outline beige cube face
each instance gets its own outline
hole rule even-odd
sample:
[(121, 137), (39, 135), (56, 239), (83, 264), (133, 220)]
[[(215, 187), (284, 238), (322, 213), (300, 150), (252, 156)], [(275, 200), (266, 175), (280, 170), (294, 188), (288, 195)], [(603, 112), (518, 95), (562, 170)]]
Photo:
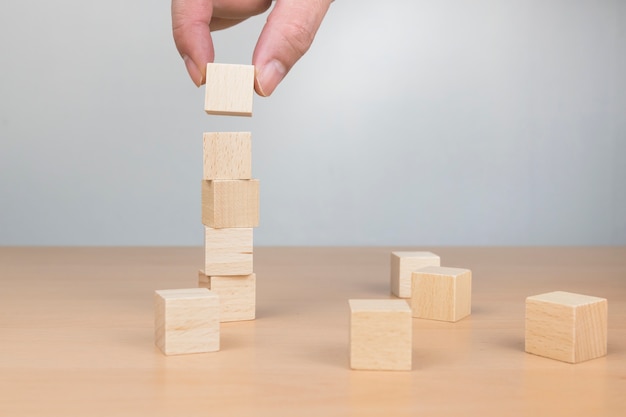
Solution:
[(251, 180), (220, 180), (202, 181), (202, 223), (206, 226), (217, 229), (222, 228), (248, 228), (257, 227), (259, 223), (259, 181), (255, 179)]
[(525, 339), (525, 348), (526, 352), (570, 363), (576, 363), (607, 355), (607, 299), (571, 293), (558, 291), (526, 298)]
[(472, 278), (471, 271), (467, 269), (432, 266), (423, 268), (411, 274), (413, 285), (412, 290), (411, 305), (413, 317), (417, 318), (455, 322), (471, 314), (471, 296)]
[(172, 355), (218, 351), (220, 347), (220, 336), (219, 317), (220, 311), (218, 295), (204, 288), (165, 290), (155, 291), (155, 344), (167, 355)]
[(412, 280), (411, 276), (412, 272), (416, 271), (424, 267), (431, 266), (440, 266), (440, 257), (432, 252), (418, 251), (396, 251), (391, 253), (391, 274), (390, 281), (391, 293), (396, 296), (402, 298), (410, 298), (411, 294)]
[(412, 364), (412, 328), (411, 311), (406, 300), (349, 300), (351, 312), (350, 329), (350, 365), (352, 369), (363, 370), (411, 370)]
[(253, 272), (253, 228), (236, 228), (216, 229), (205, 226), (205, 266), (204, 273), (209, 276), (220, 275), (231, 276), (248, 275)]
[(242, 180), (251, 179), (251, 163), (252, 155), (251, 136), (250, 132), (212, 132), (203, 134), (203, 180), (210, 180), (229, 179), (233, 180), (240, 179)]
[(254, 90), (254, 83), (255, 71), (254, 66), (250, 65), (223, 64), (217, 63), (208, 63), (206, 70), (205, 99), (205, 110), (208, 114), (217, 115), (248, 116), (252, 116), (252, 109)]
[(199, 271), (199, 287), (207, 288), (219, 295), (220, 299), (220, 321), (225, 322), (255, 320), (256, 300), (256, 274), (252, 274), (239, 276), (206, 276), (203, 271)]

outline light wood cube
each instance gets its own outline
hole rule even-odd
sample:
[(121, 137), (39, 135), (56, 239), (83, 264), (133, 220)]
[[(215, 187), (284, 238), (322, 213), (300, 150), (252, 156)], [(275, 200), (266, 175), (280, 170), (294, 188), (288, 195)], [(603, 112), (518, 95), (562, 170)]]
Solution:
[(251, 179), (251, 161), (252, 157), (251, 136), (250, 132), (212, 132), (203, 134), (203, 180), (228, 179)]
[(432, 252), (418, 251), (396, 251), (391, 253), (391, 292), (398, 297), (403, 298), (410, 298), (412, 294), (411, 292), (412, 280), (411, 276), (412, 272), (427, 266), (440, 266), (440, 257)]
[(217, 275), (235, 276), (242, 275), (250, 275), (253, 271), (253, 228), (234, 228), (216, 229), (205, 226), (205, 273), (210, 276)]
[(471, 314), (471, 271), (467, 269), (445, 267), (429, 266), (412, 273), (412, 290), (411, 305), (413, 317), (427, 319), (455, 322)]
[(205, 110), (208, 114), (219, 115), (251, 116), (253, 100), (255, 71), (254, 66), (250, 65), (220, 64), (218, 63), (208, 63), (206, 70), (205, 103)]
[(155, 344), (167, 355), (209, 352), (218, 351), (220, 347), (220, 310), (218, 294), (203, 288), (161, 290), (155, 291)]
[(367, 300), (351, 299), (349, 303), (351, 312), (350, 329), (350, 365), (352, 369), (365, 370), (411, 370), (412, 364), (412, 329), (411, 310), (406, 300), (393, 299)]
[(199, 287), (207, 288), (219, 295), (220, 299), (220, 318), (221, 322), (242, 321), (255, 319), (256, 301), (256, 274), (252, 274), (240, 276), (207, 276), (203, 271), (199, 271)]
[(525, 337), (525, 348), (526, 352), (570, 363), (576, 363), (607, 355), (607, 314), (608, 304), (606, 299), (590, 296), (566, 292), (556, 291), (526, 298)]
[(207, 226), (214, 228), (242, 228), (257, 227), (259, 223), (259, 181), (255, 179), (251, 180), (222, 180), (202, 181), (202, 223)]

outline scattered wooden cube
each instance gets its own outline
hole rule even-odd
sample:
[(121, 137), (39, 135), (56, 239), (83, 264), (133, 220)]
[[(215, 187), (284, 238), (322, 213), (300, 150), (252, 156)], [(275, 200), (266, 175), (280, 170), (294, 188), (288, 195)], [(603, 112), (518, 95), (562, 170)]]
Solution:
[(257, 227), (259, 223), (259, 181), (255, 179), (251, 180), (222, 180), (202, 181), (202, 223), (207, 226), (214, 228), (242, 228)]
[(199, 271), (199, 287), (207, 288), (219, 295), (221, 308), (220, 313), (220, 318), (221, 322), (225, 322), (251, 320), (255, 320), (256, 294), (256, 274), (252, 274), (240, 276), (207, 276), (203, 271)]
[(565, 292), (557, 291), (529, 297), (526, 300), (525, 335), (525, 348), (526, 352), (570, 363), (576, 363), (607, 355), (607, 312), (608, 304), (606, 299), (590, 296)]
[(204, 288), (164, 290), (155, 291), (155, 342), (164, 354), (170, 355), (219, 351), (220, 346), (220, 318), (219, 295)]
[(440, 266), (440, 257), (432, 252), (416, 251), (397, 251), (391, 253), (391, 292), (398, 297), (403, 298), (411, 298), (411, 292), (412, 280), (411, 276), (412, 272), (427, 266)]
[(436, 320), (455, 322), (471, 314), (471, 271), (467, 269), (433, 266), (429, 266), (412, 273), (412, 290), (411, 305), (413, 317)]
[(255, 70), (253, 65), (220, 64), (218, 63), (208, 63), (206, 70), (205, 105), (205, 110), (208, 114), (219, 115), (251, 116), (253, 99)]
[(203, 180), (228, 179), (251, 179), (251, 160), (252, 156), (251, 141), (251, 134), (248, 132), (217, 132), (213, 133), (204, 133), (203, 140)]
[(205, 273), (210, 276), (216, 275), (220, 276), (225, 275), (227, 276), (248, 275), (253, 272), (253, 228), (234, 228), (216, 229), (205, 226)]
[(351, 312), (350, 329), (350, 365), (352, 369), (365, 370), (411, 370), (412, 364), (412, 324), (410, 307), (405, 300), (392, 299), (370, 300), (354, 300), (348, 300)]

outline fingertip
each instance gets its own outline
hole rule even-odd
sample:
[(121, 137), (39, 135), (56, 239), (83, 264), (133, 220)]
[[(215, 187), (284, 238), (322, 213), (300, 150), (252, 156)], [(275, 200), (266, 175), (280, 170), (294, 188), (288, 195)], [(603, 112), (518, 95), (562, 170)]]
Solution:
[(189, 75), (192, 80), (197, 87), (199, 87), (205, 83), (205, 71), (202, 71), (199, 67), (189, 56), (185, 55), (184, 54), (183, 59)]
[(255, 89), (258, 94), (263, 97), (267, 97), (271, 95), (279, 84), (284, 78), (288, 71), (285, 65), (279, 61), (274, 59), (262, 66), (257, 66), (255, 81)]

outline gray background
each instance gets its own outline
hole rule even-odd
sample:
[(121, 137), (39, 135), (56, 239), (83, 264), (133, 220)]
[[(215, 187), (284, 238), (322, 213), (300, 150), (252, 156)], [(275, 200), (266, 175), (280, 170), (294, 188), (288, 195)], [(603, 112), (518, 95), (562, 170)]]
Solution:
[[(37, 1), (4, 3), (0, 15), (0, 245), (201, 245), (203, 233), (199, 213), (203, 131), (245, 130), (253, 133), (253, 175), (261, 180), (261, 224), (254, 237), (258, 245), (626, 245), (626, 1), (382, 1), (338, 0), (332, 6), (312, 48), (270, 99), (256, 97), (252, 119), (208, 116), (203, 112), (203, 90), (193, 86), (171, 40), (169, 2), (151, 0)], [(264, 15), (215, 36), (218, 62), (249, 64)]]

